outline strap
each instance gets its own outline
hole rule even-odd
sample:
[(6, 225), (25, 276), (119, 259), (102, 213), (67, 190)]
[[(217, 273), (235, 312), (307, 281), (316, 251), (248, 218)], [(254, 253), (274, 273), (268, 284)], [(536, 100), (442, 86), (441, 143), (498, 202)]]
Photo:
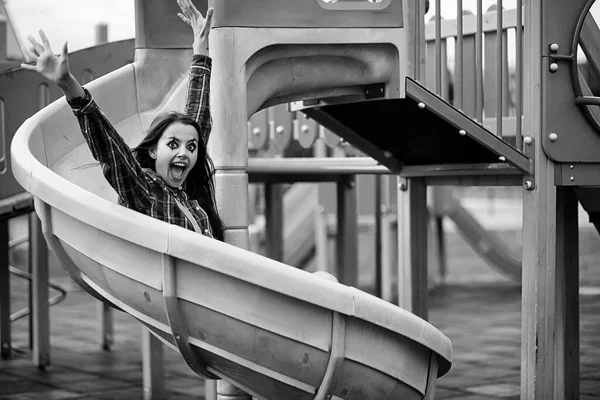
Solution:
[(183, 205), (176, 197), (172, 197), (174, 198), (176, 203), (180, 210), (192, 224), (195, 231), (198, 233), (202, 234), (202, 230), (198, 223), (191, 213), (188, 208)]

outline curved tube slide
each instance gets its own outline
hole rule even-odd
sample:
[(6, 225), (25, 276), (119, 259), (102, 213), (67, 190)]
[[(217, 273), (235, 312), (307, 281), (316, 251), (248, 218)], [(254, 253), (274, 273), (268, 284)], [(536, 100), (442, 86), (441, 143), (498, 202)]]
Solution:
[[(452, 349), (450, 340), (430, 324), (403, 309), (360, 291), (178, 227), (164, 223), (118, 205), (115, 193), (103, 178), (99, 166), (92, 158), (66, 101), (61, 98), (26, 121), (14, 137), (11, 152), (15, 177), (24, 188), (35, 196), (36, 210), (42, 220), (45, 237), (67, 271), (85, 290), (132, 315), (183, 357), (190, 367), (200, 376), (225, 378), (259, 399), (323, 399), (329, 394), (346, 399), (420, 399), (433, 394), (436, 377), (446, 374), (451, 366)], [(139, 50), (134, 62), (87, 85), (100, 106), (131, 146), (137, 144), (155, 114), (170, 109), (183, 109), (188, 64), (191, 54), (183, 50)]]

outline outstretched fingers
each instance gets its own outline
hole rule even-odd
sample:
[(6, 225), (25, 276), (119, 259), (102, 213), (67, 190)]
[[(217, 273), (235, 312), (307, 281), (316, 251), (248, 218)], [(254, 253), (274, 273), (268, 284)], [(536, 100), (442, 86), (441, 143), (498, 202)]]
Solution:
[(32, 46), (31, 51), (38, 56), (39, 56), (44, 52), (44, 48), (43, 47), (33, 36), (29, 35), (27, 37)]
[(50, 43), (44, 31), (40, 29), (38, 33), (39, 33), (40, 37), (42, 40), (43, 45), (46, 51), (52, 53), (52, 51)]

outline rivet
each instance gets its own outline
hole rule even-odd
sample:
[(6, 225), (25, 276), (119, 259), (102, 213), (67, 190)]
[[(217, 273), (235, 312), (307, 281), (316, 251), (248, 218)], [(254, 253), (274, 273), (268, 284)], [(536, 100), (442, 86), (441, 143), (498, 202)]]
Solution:
[(569, 167), (570, 169), (574, 169), (574, 165), (572, 163)]
[(507, 159), (503, 156), (499, 156), (499, 160), (503, 162), (507, 161), (505, 160)]
[(421, 102), (420, 103), (419, 101), (418, 106), (420, 109), (425, 109), (426, 105), (425, 107), (425, 103)]
[(558, 138), (558, 135), (555, 133), (550, 133), (549, 135), (549, 139), (551, 142), (555, 142)]
[(530, 136), (526, 136), (524, 139), (524, 143), (527, 145), (530, 145), (532, 142), (533, 141), (531, 137)]
[(463, 129), (462, 129), (458, 131), (459, 135), (464, 136), (466, 135), (466, 131)]
[(574, 182), (575, 181), (575, 177), (573, 176), (571, 176), (570, 179), (571, 182)]
[(559, 48), (559, 45), (556, 43), (551, 43), (550, 46), (550, 50), (553, 52), (558, 52)]
[(524, 185), (525, 189), (530, 190), (534, 189), (533, 188), (533, 182), (529, 180), (526, 180), (524, 183)]
[(558, 71), (559, 67), (557, 63), (551, 63), (549, 68), (550, 72), (554, 72), (553, 73)]

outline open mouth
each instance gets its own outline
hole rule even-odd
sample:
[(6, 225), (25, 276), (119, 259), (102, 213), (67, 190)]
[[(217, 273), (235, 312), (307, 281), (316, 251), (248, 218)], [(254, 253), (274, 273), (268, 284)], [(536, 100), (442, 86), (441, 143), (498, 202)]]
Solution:
[(185, 171), (187, 167), (187, 164), (183, 162), (176, 162), (171, 165), (171, 173), (175, 179), (182, 179)]

